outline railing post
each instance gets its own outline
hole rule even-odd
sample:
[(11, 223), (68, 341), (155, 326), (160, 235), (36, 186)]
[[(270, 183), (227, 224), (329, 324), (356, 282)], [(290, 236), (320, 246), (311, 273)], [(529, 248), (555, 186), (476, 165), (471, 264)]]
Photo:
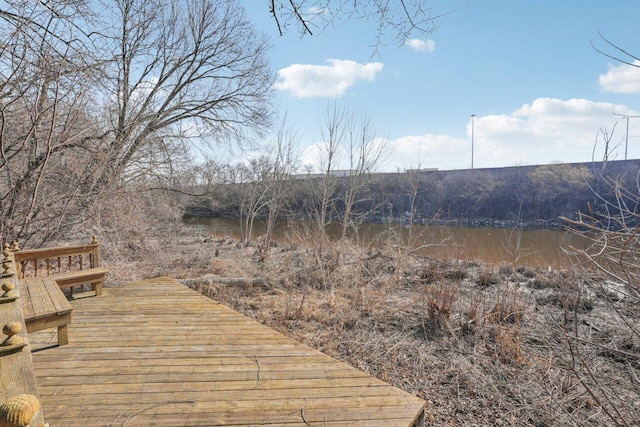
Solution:
[(11, 321), (4, 326), (2, 331), (4, 335), (7, 335), (7, 337), (0, 345), (0, 346), (5, 347), (16, 347), (20, 346), (20, 349), (25, 343), (24, 338), (16, 334), (21, 332), (23, 328), (21, 323), (17, 321)]
[[(0, 278), (2, 281), (2, 288), (5, 292), (0, 298), (0, 302), (5, 303), (12, 302), (17, 299), (15, 273), (13, 266), (13, 258), (9, 246), (6, 242), (3, 246), (2, 271)], [(3, 325), (2, 333), (8, 337), (0, 343), (0, 355), (10, 354), (21, 350), (26, 344), (25, 339), (19, 335), (23, 328), (21, 321), (12, 320)]]
[(2, 264), (3, 271), (2, 272), (2, 279), (14, 278), (15, 274), (15, 271), (13, 267), (13, 259), (12, 254), (7, 243), (4, 246)]
[(38, 392), (31, 353), (27, 341), (25, 322), (20, 296), (15, 266), (15, 260), (11, 248), (19, 248), (16, 244), (12, 245), (4, 244), (2, 253), (0, 279), (4, 293), (0, 296), (0, 325), (6, 338), (0, 338), (0, 370), (3, 374), (0, 378), (0, 410), (0, 426), (37, 426), (44, 425), (44, 419), (38, 399)]
[(0, 297), (0, 303), (12, 302), (17, 298), (17, 294), (15, 290), (16, 286), (13, 281), (3, 281), (1, 287), (4, 292)]
[(7, 243), (4, 246), (2, 264), (3, 269), (0, 278), (2, 284), (1, 287), (4, 292), (0, 297), (0, 304), (12, 302), (16, 300), (18, 296), (15, 290), (16, 286), (15, 275), (13, 268), (13, 264), (14, 264), (11, 252)]
[(9, 399), (0, 406), (0, 426), (7, 426), (26, 427), (38, 416), (41, 410), (41, 404), (36, 396), (27, 394), (20, 394)]
[(96, 268), (100, 266), (99, 254), (98, 239), (96, 235), (92, 235), (92, 245), (96, 245), (95, 246), (92, 250), (90, 256), (90, 268)]
[[(20, 247), (17, 241), (13, 241), (11, 245), (7, 243), (4, 244), (4, 252), (8, 252), (12, 254), (16, 252), (20, 251)], [(21, 278), (23, 277), (22, 266), (20, 263), (15, 261), (15, 255), (11, 258), (13, 258), (15, 271), (17, 278)]]

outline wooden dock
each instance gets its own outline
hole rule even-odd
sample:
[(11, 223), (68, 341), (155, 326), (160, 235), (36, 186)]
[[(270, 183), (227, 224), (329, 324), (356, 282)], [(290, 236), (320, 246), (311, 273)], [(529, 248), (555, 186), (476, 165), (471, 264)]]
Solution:
[(45, 419), (52, 426), (138, 426), (161, 425), (181, 426), (238, 425), (333, 426), (411, 426), (419, 422), (425, 405), (424, 401), (287, 337), (167, 278), (159, 278), (104, 288), (103, 296), (73, 300), (73, 318), (68, 330), (69, 345), (37, 351), (32, 357)]

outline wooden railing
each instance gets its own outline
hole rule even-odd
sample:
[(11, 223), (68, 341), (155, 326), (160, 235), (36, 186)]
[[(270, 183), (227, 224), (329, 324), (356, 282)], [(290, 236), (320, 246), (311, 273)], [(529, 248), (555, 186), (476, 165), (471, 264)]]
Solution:
[(2, 271), (0, 277), (3, 292), (0, 296), (0, 323), (4, 337), (0, 339), (0, 425), (14, 426), (39, 426), (44, 425), (44, 418), (40, 410), (39, 398), (31, 353), (28, 343), (25, 322), (15, 268), (15, 261), (8, 245), (5, 245), (2, 255)]
[(99, 245), (96, 237), (94, 236), (91, 244), (85, 245), (44, 248), (39, 249), (21, 250), (15, 243), (13, 248), (16, 264), (18, 278), (33, 277), (78, 271), (90, 268), (96, 268), (100, 266), (99, 253)]
[(71, 288), (89, 283), (98, 296), (102, 294), (102, 286), (108, 270), (100, 265), (99, 246), (96, 236), (94, 236), (91, 244), (85, 245), (57, 247), (37, 249), (23, 250), (14, 245), (14, 253), (18, 279), (24, 279), (30, 277), (36, 277), (47, 276), (55, 280), (60, 288)]

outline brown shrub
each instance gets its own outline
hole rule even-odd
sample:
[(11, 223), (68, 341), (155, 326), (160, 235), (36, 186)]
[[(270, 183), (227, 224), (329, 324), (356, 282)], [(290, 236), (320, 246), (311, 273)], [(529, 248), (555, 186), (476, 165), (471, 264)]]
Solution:
[(428, 287), (426, 291), (426, 304), (428, 317), (435, 332), (440, 333), (446, 331), (451, 332), (452, 330), (449, 322), (454, 310), (454, 304), (458, 297), (458, 291), (455, 286), (442, 282), (440, 285)]
[(492, 285), (495, 285), (499, 283), (499, 279), (497, 275), (493, 271), (487, 270), (483, 270), (479, 272), (477, 280), (477, 284), (482, 287), (488, 287)]
[(512, 266), (507, 264), (503, 264), (499, 267), (498, 271), (501, 276), (505, 277), (509, 277), (513, 275), (514, 274), (514, 270)]
[(501, 325), (498, 329), (496, 336), (496, 354), (501, 362), (508, 365), (517, 366), (521, 366), (525, 364), (525, 358), (523, 354), (522, 343), (518, 327), (516, 326), (504, 328)]
[(511, 301), (504, 301), (504, 300), (496, 303), (495, 305), (488, 315), (489, 320), (498, 324), (509, 323), (516, 324), (521, 322), (524, 315), (524, 307), (519, 303)]

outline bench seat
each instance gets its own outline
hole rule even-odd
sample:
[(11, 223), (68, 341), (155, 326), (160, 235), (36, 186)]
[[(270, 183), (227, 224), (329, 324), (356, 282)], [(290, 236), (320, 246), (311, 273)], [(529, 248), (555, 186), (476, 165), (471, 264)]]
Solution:
[(104, 283), (105, 277), (108, 271), (105, 267), (94, 267), (94, 268), (49, 275), (47, 278), (53, 279), (60, 288), (65, 288), (83, 285), (84, 284), (91, 284), (92, 290), (96, 291), (96, 296), (102, 295), (102, 287)]
[(67, 327), (71, 321), (72, 307), (56, 281), (50, 277), (34, 277), (19, 280), (20, 292), (27, 331), (28, 333), (50, 328), (56, 327), (58, 331), (58, 343), (60, 346), (68, 344), (68, 340)]

